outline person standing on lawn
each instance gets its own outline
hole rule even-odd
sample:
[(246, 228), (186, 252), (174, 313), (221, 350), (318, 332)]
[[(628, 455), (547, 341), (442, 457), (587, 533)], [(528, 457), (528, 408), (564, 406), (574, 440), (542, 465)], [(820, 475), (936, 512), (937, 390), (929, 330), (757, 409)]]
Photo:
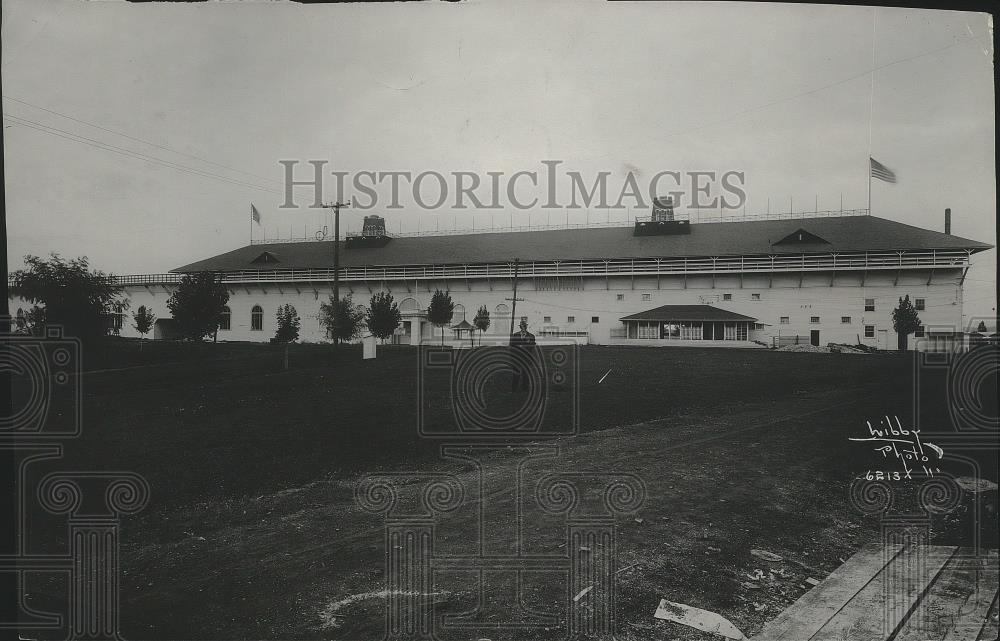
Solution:
[(534, 334), (528, 331), (528, 325), (526, 320), (522, 318), (519, 327), (520, 331), (513, 334), (510, 339), (511, 355), (511, 361), (513, 373), (512, 384), (512, 391), (519, 389), (525, 390), (529, 389), (528, 377), (531, 373), (536, 357), (536, 343)]

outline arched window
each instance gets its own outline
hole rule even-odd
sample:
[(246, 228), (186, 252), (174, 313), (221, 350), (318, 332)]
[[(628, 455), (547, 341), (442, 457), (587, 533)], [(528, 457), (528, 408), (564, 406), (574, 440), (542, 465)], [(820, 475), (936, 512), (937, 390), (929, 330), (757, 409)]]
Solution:
[(417, 301), (413, 298), (405, 298), (400, 302), (399, 307), (400, 312), (405, 314), (415, 312), (419, 309), (419, 305)]
[(260, 305), (254, 305), (251, 312), (251, 331), (261, 331), (263, 328), (263, 311)]
[(219, 330), (224, 331), (229, 331), (231, 328), (231, 310), (227, 305), (220, 314), (219, 325)]
[(498, 318), (509, 318), (510, 314), (510, 308), (505, 304), (501, 303), (496, 306), (495, 311), (495, 316)]
[(453, 310), (452, 324), (456, 324), (462, 322), (465, 318), (465, 307), (461, 304), (455, 304)]

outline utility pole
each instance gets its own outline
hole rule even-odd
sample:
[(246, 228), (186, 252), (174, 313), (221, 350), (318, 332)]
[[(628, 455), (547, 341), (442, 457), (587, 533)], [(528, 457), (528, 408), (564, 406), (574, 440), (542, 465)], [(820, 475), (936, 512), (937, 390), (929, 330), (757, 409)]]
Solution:
[(510, 329), (509, 335), (512, 336), (514, 332), (514, 321), (516, 313), (516, 302), (525, 300), (517, 297), (518, 269), (519, 271), (519, 259), (515, 258), (514, 263), (513, 286), (513, 298), (505, 298), (505, 300), (512, 301)]
[[(334, 273), (333, 296), (335, 304), (339, 303), (339, 270), (340, 266), (339, 253), (339, 224), (340, 208), (350, 206), (350, 203), (336, 202), (324, 204), (323, 207), (334, 211)], [(334, 341), (335, 346), (339, 347), (340, 340), (335, 336)]]
[(322, 208), (332, 209), (334, 212), (334, 283), (333, 287), (334, 293), (334, 300), (339, 302), (339, 270), (340, 266), (339, 253), (339, 223), (340, 209), (343, 207), (349, 207), (352, 203), (344, 203), (338, 202), (324, 204)]

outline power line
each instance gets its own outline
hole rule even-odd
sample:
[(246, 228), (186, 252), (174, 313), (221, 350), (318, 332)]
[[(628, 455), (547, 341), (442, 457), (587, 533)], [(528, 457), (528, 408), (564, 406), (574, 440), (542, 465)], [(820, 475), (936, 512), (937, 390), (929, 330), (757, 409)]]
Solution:
[(194, 175), (217, 180), (231, 184), (282, 195), (282, 192), (276, 189), (265, 187), (207, 171), (190, 167), (107, 143), (10, 114), (4, 114), (4, 118), (14, 123), (62, 138), (122, 155), (142, 160)]
[(88, 126), (167, 151), (225, 169), (280, 185), (283, 185), (282, 181), (261, 176), (216, 162), (163, 145), (118, 131), (51, 109), (8, 95), (3, 95), (3, 98)]

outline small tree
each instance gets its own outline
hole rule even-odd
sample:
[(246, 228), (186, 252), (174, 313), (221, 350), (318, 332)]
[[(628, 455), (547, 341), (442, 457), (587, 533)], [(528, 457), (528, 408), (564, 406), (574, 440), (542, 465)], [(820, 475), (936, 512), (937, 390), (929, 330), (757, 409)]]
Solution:
[(229, 291), (213, 272), (200, 272), (192, 274), (185, 274), (178, 286), (166, 303), (176, 323), (179, 335), (188, 340), (200, 341), (217, 331), (225, 307), (229, 299)]
[(27, 314), (26, 321), (37, 332), (42, 324), (62, 325), (67, 336), (74, 336), (84, 341), (105, 336), (111, 327), (107, 320), (125, 301), (122, 297), (122, 288), (118, 285), (114, 276), (100, 271), (91, 271), (86, 256), (66, 261), (54, 252), (48, 260), (29, 255), (24, 258), (26, 269), (18, 270), (11, 274), (11, 284), (17, 295), (28, 302), (38, 304)]
[(368, 329), (372, 335), (383, 341), (392, 336), (401, 321), (401, 314), (390, 292), (378, 292), (372, 297), (365, 318)]
[(981, 320), (978, 325), (976, 330), (977, 332), (985, 334), (988, 330), (986, 325), (984, 321)]
[(900, 351), (905, 351), (907, 348), (907, 343), (908, 335), (917, 331), (920, 327), (921, 323), (918, 315), (910, 300), (908, 294), (904, 297), (899, 299), (899, 305), (892, 313), (893, 327), (897, 334), (897, 346)]
[(143, 339), (152, 330), (156, 317), (145, 305), (140, 305), (138, 309), (133, 314), (133, 326)]
[(15, 317), (14, 328), (15, 333), (30, 335), (42, 335), (45, 322), (45, 309), (36, 305), (31, 307), (25, 314), (21, 309)]
[(433, 324), (441, 329), (441, 342), (443, 347), (444, 327), (450, 323), (453, 317), (454, 311), (454, 304), (448, 292), (444, 292), (440, 290), (436, 290), (431, 300), (428, 310), (428, 320)]
[(300, 318), (295, 307), (289, 304), (278, 307), (276, 315), (276, 322), (277, 328), (275, 336), (276, 341), (282, 343), (288, 343), (296, 341), (299, 337), (300, 325), (301, 325)]
[(352, 341), (358, 337), (363, 326), (364, 310), (361, 306), (354, 305), (350, 293), (346, 296), (337, 301), (331, 296), (329, 302), (321, 304), (319, 318), (321, 323), (326, 329), (330, 337), (337, 341)]
[(490, 315), (487, 308), (484, 304), (478, 310), (473, 322), (474, 326), (480, 331), (480, 346), (482, 339), (482, 334), (490, 327), (491, 323)]

